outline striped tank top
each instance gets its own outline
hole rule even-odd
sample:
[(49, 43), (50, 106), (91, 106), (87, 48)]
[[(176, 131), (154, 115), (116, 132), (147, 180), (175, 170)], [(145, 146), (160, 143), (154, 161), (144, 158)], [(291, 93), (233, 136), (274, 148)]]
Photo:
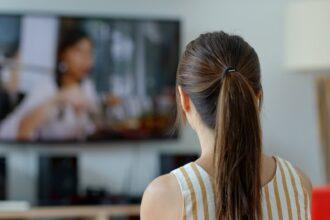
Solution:
[[(310, 200), (307, 191), (303, 186), (299, 175), (293, 167), (291, 163), (276, 156), (276, 171), (272, 180), (262, 187), (262, 219), (274, 220), (283, 219), (292, 219), (307, 220), (311, 219), (310, 214)], [(214, 185), (212, 179), (204, 169), (196, 163), (192, 162), (171, 172), (176, 178), (179, 184), (184, 201), (184, 208), (182, 216), (182, 220), (215, 220), (215, 214)]]

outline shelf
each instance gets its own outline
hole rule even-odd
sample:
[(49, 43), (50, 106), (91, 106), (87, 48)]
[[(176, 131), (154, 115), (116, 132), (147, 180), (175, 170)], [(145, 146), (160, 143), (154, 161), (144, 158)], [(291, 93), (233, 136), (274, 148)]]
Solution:
[(120, 216), (139, 216), (140, 209), (140, 205), (103, 205), (101, 206), (71, 206), (49, 207), (36, 207), (26, 211), (22, 211), (14, 212), (15, 211), (7, 212), (0, 212), (0, 219), (12, 220), (23, 219), (29, 219), (34, 218), (32, 219), (45, 218), (73, 218), (95, 220), (108, 220), (109, 217)]

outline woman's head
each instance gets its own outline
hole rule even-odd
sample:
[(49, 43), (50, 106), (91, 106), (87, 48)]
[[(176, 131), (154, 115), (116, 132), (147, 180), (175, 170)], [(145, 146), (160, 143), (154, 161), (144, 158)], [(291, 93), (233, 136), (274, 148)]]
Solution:
[(262, 97), (262, 90), (259, 60), (255, 50), (239, 36), (226, 34), (225, 32), (214, 32), (200, 35), (199, 37), (188, 44), (179, 64), (177, 75), (178, 97), (178, 109), (196, 130), (201, 126), (214, 132), (214, 158), (216, 174), (216, 191), (217, 219), (254, 219), (260, 211), (260, 171), (261, 149), (261, 134), (259, 113)]
[(61, 76), (68, 74), (77, 81), (82, 80), (89, 72), (93, 64), (93, 56), (92, 52), (93, 46), (91, 41), (88, 35), (83, 31), (79, 29), (73, 29), (64, 32), (62, 36), (60, 36), (57, 59), (58, 59), (58, 73)]

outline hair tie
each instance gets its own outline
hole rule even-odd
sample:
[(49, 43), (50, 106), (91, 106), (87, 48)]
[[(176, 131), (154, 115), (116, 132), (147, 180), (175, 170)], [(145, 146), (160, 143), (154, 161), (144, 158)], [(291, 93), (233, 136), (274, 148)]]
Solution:
[(224, 70), (224, 75), (228, 74), (232, 72), (236, 72), (236, 69), (230, 66), (228, 67)]

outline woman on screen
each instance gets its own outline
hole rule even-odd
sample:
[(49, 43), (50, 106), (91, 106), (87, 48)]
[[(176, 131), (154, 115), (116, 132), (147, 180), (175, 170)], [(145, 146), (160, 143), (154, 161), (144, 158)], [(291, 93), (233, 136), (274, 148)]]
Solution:
[(182, 220), (235, 220), (274, 219), (310, 219), (311, 185), (309, 178), (287, 161), (276, 156), (267, 156), (263, 151), (260, 115), (263, 92), (261, 82), (261, 74), (259, 60), (255, 50), (240, 36), (232, 35), (222, 32), (204, 33), (188, 44), (179, 64), (177, 74), (177, 86), (178, 113), (182, 113), (182, 118), (186, 120), (195, 131), (199, 139), (201, 150), (200, 158), (177, 169), (166, 175), (159, 177), (149, 185), (143, 196), (141, 215), (141, 220)]
[(93, 45), (87, 34), (81, 30), (77, 29), (64, 32), (60, 39), (58, 49), (57, 58), (58, 62), (56, 74), (54, 79), (42, 82), (42, 85), (36, 85), (36, 88), (28, 96), (22, 104), (2, 125), (0, 132), (1, 139), (18, 140), (72, 140), (83, 139), (94, 132), (95, 128), (93, 120), (93, 116), (98, 114), (98, 98), (93, 84), (87, 77), (93, 64), (93, 57), (92, 55)]

